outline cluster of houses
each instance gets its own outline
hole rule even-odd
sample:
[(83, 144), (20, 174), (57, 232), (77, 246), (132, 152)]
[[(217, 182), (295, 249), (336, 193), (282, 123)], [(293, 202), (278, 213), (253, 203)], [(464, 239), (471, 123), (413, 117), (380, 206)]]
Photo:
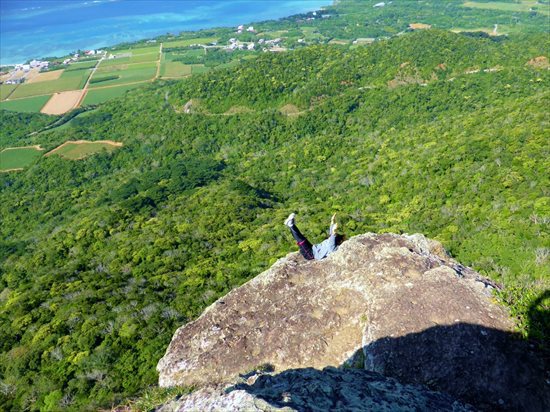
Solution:
[(259, 39), (258, 43), (261, 44), (270, 46), (270, 45), (274, 46), (278, 45), (281, 41), (283, 39), (279, 38), (275, 38), (277, 39), (269, 40)]
[[(287, 50), (279, 45), (283, 39), (279, 38), (269, 40), (261, 38), (256, 42), (242, 42), (235, 38), (230, 38), (228, 46), (223, 47), (227, 50), (233, 51), (234, 50), (256, 50), (258, 46), (262, 47), (263, 51), (282, 51)], [(257, 33), (254, 26), (250, 26), (246, 27), (241, 24), (236, 27), (236, 33), (239, 34), (246, 32), (253, 33)], [(316, 15), (315, 11), (312, 15)], [(301, 42), (305, 41), (303, 38)]]
[(24, 82), (25, 78), (26, 77), (20, 77), (16, 78), (11, 78), (5, 81), (4, 84), (19, 84)]
[[(80, 54), (76, 52), (73, 56), (73, 57), (63, 60), (63, 64), (66, 65), (70, 64), (72, 62), (76, 62), (80, 58)], [(83, 52), (84, 56), (93, 56), (99, 54), (103, 54), (106, 52), (103, 50), (87, 50)]]
[[(239, 25), (237, 28), (237, 34), (242, 34), (245, 29), (244, 30), (244, 25)], [(246, 30), (248, 32), (254, 33), (257, 31), (255, 31), (253, 26), (249, 26)]]
[(75, 54), (73, 57), (63, 60), (63, 64), (66, 65), (67, 65), (74, 61), (77, 61), (79, 57), (79, 54)]
[(4, 82), (4, 84), (19, 84), (25, 82), (25, 74), (29, 72), (32, 69), (37, 69), (41, 70), (46, 69), (49, 67), (50, 62), (37, 60), (33, 60), (28, 63), (24, 64), (16, 64), (14, 68), (10, 73), (11, 77)]
[[(329, 18), (332, 16), (329, 14), (322, 14), (322, 12), (319, 16), (316, 11), (314, 11), (309, 16), (305, 18), (305, 21), (312, 21), (319, 17), (324, 18)], [(301, 19), (296, 20), (299, 21), (301, 21)]]
[(88, 51), (84, 51), (84, 55), (88, 56), (92, 56), (98, 54), (102, 54), (105, 52), (102, 50), (86, 50)]
[(254, 50), (255, 46), (255, 43), (253, 42), (246, 43), (240, 42), (236, 39), (235, 38), (231, 38), (230, 40), (229, 38), (229, 45), (225, 46), (225, 49), (230, 50)]
[[(228, 50), (254, 50), (255, 46), (255, 42), (243, 43), (239, 42), (236, 38), (230, 38), (229, 41), (229, 45), (225, 47)], [(239, 34), (243, 33), (245, 31), (251, 33), (256, 33), (256, 32), (253, 26), (250, 26), (245, 29), (244, 25), (240, 24), (242, 25), (237, 26), (237, 30), (236, 33)]]
[[(249, 50), (251, 51), (256, 49), (256, 43), (252, 42), (241, 42), (235, 38), (229, 38), (229, 45), (225, 46), (225, 49), (230, 50)], [(279, 43), (283, 40), (280, 38), (273, 39), (271, 40), (267, 40), (262, 38), (258, 40), (258, 46), (262, 46), (265, 48), (264, 50), (280, 51)]]
[(47, 69), (50, 63), (47, 61), (32, 60), (27, 64), (19, 64), (15, 65), (15, 69), (13, 70), (19, 71), (17, 70), (22, 70), (25, 72), (27, 72), (34, 68), (45, 69)]

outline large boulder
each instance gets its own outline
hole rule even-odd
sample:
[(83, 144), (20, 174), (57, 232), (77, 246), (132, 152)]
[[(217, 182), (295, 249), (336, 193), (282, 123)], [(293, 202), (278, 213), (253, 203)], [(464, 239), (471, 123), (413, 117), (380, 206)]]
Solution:
[(427, 385), (430, 389), (448, 393), (481, 409), (526, 410), (538, 411), (550, 408), (549, 393), (542, 364), (527, 345), (513, 334), (513, 323), (505, 309), (496, 304), (491, 292), (495, 285), (472, 270), (459, 264), (447, 255), (441, 245), (420, 235), (366, 234), (349, 239), (334, 253), (322, 261), (306, 261), (295, 252), (278, 261), (269, 269), (214, 303), (196, 320), (178, 329), (158, 367), (160, 386), (221, 384), (234, 381), (236, 377), (261, 365), (268, 365), (276, 371), (346, 365), (365, 368), (397, 379), (402, 382)]

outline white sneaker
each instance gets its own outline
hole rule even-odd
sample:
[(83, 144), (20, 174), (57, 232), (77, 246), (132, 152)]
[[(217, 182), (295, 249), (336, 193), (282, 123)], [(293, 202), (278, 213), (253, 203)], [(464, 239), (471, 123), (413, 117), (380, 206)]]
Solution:
[(294, 225), (294, 220), (296, 215), (295, 213), (291, 213), (285, 221), (284, 224), (289, 227), (295, 226)]

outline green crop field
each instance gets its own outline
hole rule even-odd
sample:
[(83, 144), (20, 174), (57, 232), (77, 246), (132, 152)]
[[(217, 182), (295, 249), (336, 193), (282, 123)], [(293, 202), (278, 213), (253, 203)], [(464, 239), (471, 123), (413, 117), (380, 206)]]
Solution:
[(3, 109), (20, 112), (39, 112), (48, 100), (50, 99), (51, 95), (42, 95), (40, 96), (11, 100), (7, 100), (0, 102), (0, 108)]
[(89, 60), (91, 61), (86, 61), (74, 63), (71, 63), (65, 70), (66, 72), (69, 71), (81, 70), (95, 67), (96, 63), (97, 65), (97, 60)]
[(5, 149), (0, 152), (0, 171), (5, 171), (13, 169), (20, 169), (25, 167), (29, 165), (42, 155), (43, 151), (38, 149), (34, 147), (24, 147), (20, 148), (9, 148)]
[[(199, 64), (201, 65), (192, 65), (191, 68), (191, 73), (193, 74), (197, 74), (204, 73), (210, 70), (210, 68), (203, 66), (205, 65)], [(223, 66), (225, 67), (229, 67), (232, 65), (236, 65), (239, 63), (235, 61), (236, 62), (231, 62), (223, 65), (217, 66), (219, 67)]]
[(319, 33), (317, 28), (315, 27), (311, 27), (303, 26), (305, 27), (300, 27), (300, 28), (303, 33), (304, 38), (308, 41), (319, 40), (323, 39), (324, 37), (323, 35)]
[(150, 80), (155, 76), (157, 66), (155, 62), (151, 62), (147, 63), (141, 63), (137, 64), (116, 66), (103, 68), (100, 66), (94, 75), (94, 77), (102, 77), (114, 75), (119, 76), (119, 78), (94, 84), (90, 84), (90, 89), (106, 86), (115, 85), (119, 85)]
[(148, 62), (154, 62), (158, 60), (159, 56), (159, 50), (157, 49), (154, 51), (149, 53), (139, 54), (136, 55), (132, 54), (132, 56), (109, 59), (102, 61), (98, 69), (103, 68), (125, 64), (130, 64)]
[(155, 52), (143, 54), (136, 55), (132, 55), (130, 59), (130, 63), (154, 62), (159, 59), (159, 50), (156, 50)]
[(164, 43), (163, 44), (163, 48), (182, 47), (187, 47), (193, 44), (207, 44), (213, 42), (215, 42), (219, 39), (215, 37), (202, 37), (204, 38), (199, 38), (180, 40), (172, 41)]
[(183, 77), (191, 75), (192, 70), (192, 66), (184, 64), (180, 62), (176, 61), (163, 61), (161, 67), (161, 71), (160, 73), (161, 77), (166, 77), (170, 78), (179, 77)]
[(200, 58), (205, 55), (205, 51), (201, 48), (202, 49), (195, 49), (181, 50), (170, 52), (165, 53), (165, 59), (171, 61), (175, 60), (184, 59), (186, 63), (192, 64), (193, 61), (198, 62)]
[(107, 68), (108, 67), (116, 66), (130, 63), (131, 62), (130, 57), (123, 57), (119, 58), (116, 58), (104, 60), (99, 64), (98, 70), (103, 70)]
[(57, 92), (73, 90), (78, 90), (83, 88), (91, 72), (91, 69), (86, 69), (84, 70), (80, 70), (64, 71), (58, 79), (54, 80), (35, 83), (21, 84), (13, 93), (10, 97), (13, 98), (19, 98), (39, 95), (50, 94)]
[(484, 9), (517, 12), (528, 12), (535, 11), (542, 14), (546, 15), (550, 15), (550, 5), (538, 3), (537, 1), (527, 0), (523, 0), (517, 3), (497, 2), (482, 2), (468, 1), (464, 3), (464, 7)]
[(258, 33), (258, 37), (259, 36), (265, 37), (269, 39), (273, 39), (283, 37), (288, 33), (288, 30), (277, 30), (273, 31), (265, 31), (261, 33)]
[(0, 100), (3, 100), (7, 98), (13, 91), (18, 85), (12, 84), (4, 84), (0, 85)]
[(154, 53), (158, 53), (160, 45), (156, 45), (154, 46), (138, 48), (128, 48), (119, 50), (115, 50), (111, 53), (118, 55), (120, 54), (131, 53), (132, 57), (139, 55)]
[(141, 86), (141, 84), (132, 84), (128, 85), (125, 85), (113, 87), (99, 89), (93, 90), (89, 90), (84, 99), (83, 105), (89, 105), (102, 103), (111, 99), (119, 97), (125, 94), (127, 91)]
[(119, 146), (104, 142), (67, 142), (50, 152), (52, 154), (56, 154), (67, 159), (74, 160), (82, 159), (84, 157), (105, 151), (111, 152), (118, 148)]

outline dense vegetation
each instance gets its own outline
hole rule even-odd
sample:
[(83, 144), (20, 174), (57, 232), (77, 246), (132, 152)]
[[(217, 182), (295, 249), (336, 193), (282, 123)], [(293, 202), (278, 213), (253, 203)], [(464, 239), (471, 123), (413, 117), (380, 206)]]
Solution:
[[(240, 51), (238, 50), (229, 52), (229, 51), (221, 49), (212, 49), (204, 51), (200, 48), (200, 52), (192, 55), (188, 53), (182, 53), (179, 57), (175, 52), (173, 55), (172, 61), (178, 61), (185, 64), (203, 64), (207, 67), (214, 67), (223, 64), (242, 59), (243, 57), (251, 55), (249, 51)], [(163, 49), (168, 53), (169, 49)]]
[(0, 137), (0, 147), (3, 148), (11, 146), (22, 146), (33, 141), (25, 137), (34, 131), (39, 130), (57, 120), (52, 116), (41, 114), (35, 114), (15, 112), (4, 110), (0, 110), (0, 123), (2, 123)]
[[(291, 210), (297, 212), (304, 231), (315, 241), (323, 239), (330, 214), (337, 211), (346, 236), (372, 231), (419, 232), (440, 240), (457, 259), (508, 287), (503, 298), (513, 309), (527, 338), (548, 339), (548, 317), (542, 315), (550, 303), (541, 297), (549, 278), (550, 170), (547, 115), (549, 70), (525, 63), (549, 50), (547, 36), (519, 36), (501, 41), (433, 30), (405, 35), (364, 47), (314, 46), (283, 54), (263, 54), (251, 64), (195, 76), (184, 82), (157, 82), (72, 119), (62, 126), (31, 135), (53, 121), (50, 116), (3, 113), (2, 141), (14, 145), (34, 143), (49, 149), (67, 140), (112, 140), (124, 142), (122, 149), (73, 162), (54, 156), (43, 158), (21, 173), (1, 174), (0, 239), (0, 400), (7, 410), (93, 410), (122, 400), (156, 383), (155, 367), (176, 328), (195, 317), (215, 299), (269, 266), (295, 247), (282, 222)], [(279, 109), (291, 103), (302, 113), (288, 118)], [(193, 114), (184, 114), (181, 108), (192, 99)], [(233, 115), (221, 115), (238, 106)]]

